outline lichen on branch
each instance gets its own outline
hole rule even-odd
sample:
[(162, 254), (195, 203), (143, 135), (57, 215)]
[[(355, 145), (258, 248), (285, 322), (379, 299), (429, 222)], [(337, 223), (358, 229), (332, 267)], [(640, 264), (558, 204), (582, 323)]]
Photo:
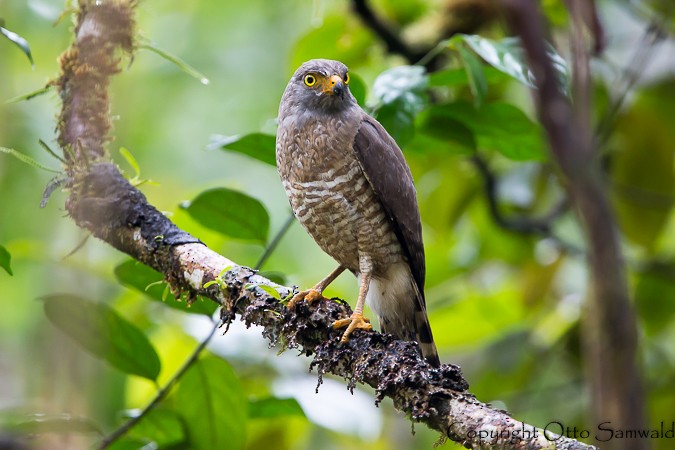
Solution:
[(133, 10), (136, 0), (111, 0), (103, 2), (88, 0), (80, 0), (75, 29), (75, 41), (60, 57), (61, 76), (50, 83), (57, 87), (63, 103), (57, 126), (59, 145), (63, 148), (67, 165), (66, 169), (70, 176), (79, 164), (105, 159), (106, 155), (105, 144), (109, 139), (110, 124), (108, 87), (111, 76), (119, 73), (122, 54), (131, 55), (134, 49), (134, 34), (135, 24)]

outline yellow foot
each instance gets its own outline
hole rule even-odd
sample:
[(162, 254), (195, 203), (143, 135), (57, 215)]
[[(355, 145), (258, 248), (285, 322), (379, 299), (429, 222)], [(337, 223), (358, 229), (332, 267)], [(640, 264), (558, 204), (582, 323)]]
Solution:
[(309, 289), (297, 293), (293, 297), (289, 302), (287, 306), (289, 310), (293, 310), (295, 307), (295, 305), (303, 300), (305, 300), (310, 304), (325, 298), (318, 290), (313, 289)]
[(358, 313), (354, 313), (347, 319), (342, 319), (335, 321), (332, 325), (334, 329), (338, 329), (343, 328), (347, 325), (347, 330), (343, 334), (341, 341), (343, 343), (348, 341), (350, 336), (355, 329), (372, 330), (372, 326), (369, 319)]

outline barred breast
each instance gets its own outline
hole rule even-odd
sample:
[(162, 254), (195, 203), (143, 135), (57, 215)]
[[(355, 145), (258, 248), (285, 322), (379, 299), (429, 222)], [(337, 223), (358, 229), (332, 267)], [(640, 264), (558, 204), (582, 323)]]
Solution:
[[(355, 272), (359, 271), (360, 257), (366, 256), (375, 263), (373, 270), (375, 276), (385, 273), (390, 265), (402, 260), (402, 249), (383, 208), (353, 154), (352, 143), (359, 125), (335, 119), (306, 123), (301, 132), (293, 127), (280, 127), (279, 133), (280, 149), (277, 154), (279, 171), (294, 213), (302, 225), (322, 249), (342, 265)], [(326, 128), (333, 127), (333, 133)]]

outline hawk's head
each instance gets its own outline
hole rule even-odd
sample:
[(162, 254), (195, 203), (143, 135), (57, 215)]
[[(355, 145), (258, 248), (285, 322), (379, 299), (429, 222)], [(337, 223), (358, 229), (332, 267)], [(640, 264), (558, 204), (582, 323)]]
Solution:
[(349, 89), (349, 75), (347, 66), (337, 60), (315, 59), (304, 63), (296, 70), (287, 87), (284, 97), (296, 105), (306, 110), (329, 112), (336, 112), (357, 104)]

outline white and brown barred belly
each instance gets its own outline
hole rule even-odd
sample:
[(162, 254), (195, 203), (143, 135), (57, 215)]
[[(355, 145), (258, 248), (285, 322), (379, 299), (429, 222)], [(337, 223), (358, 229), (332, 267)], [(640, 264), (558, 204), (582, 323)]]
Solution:
[[(351, 149), (351, 144), (358, 128), (357, 124), (345, 123), (337, 119), (320, 122), (316, 121), (304, 127), (305, 133), (294, 133), (292, 128), (280, 129), (280, 140), (285, 151), (277, 153), (278, 167), (294, 213), (302, 225), (324, 251), (345, 267), (354, 272), (360, 272), (364, 264), (371, 264), (373, 277), (384, 277), (391, 266), (403, 261), (402, 249), (391, 223), (364, 174), (359, 163), (353, 155), (345, 155), (341, 149)], [(326, 126), (334, 126), (333, 132), (326, 131)]]

